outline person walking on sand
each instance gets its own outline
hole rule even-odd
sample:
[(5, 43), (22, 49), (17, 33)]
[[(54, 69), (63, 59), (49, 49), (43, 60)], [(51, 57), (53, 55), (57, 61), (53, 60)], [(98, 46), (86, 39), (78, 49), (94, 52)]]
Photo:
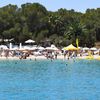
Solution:
[(55, 59), (57, 59), (57, 52), (55, 52)]
[(64, 61), (66, 58), (66, 51), (64, 51)]

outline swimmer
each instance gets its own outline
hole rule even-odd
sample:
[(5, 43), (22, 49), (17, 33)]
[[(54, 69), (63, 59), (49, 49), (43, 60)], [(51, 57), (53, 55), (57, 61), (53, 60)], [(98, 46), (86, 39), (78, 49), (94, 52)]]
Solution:
[(17, 62), (14, 63), (17, 64)]
[(35, 60), (36, 61), (37, 61), (36, 57)]

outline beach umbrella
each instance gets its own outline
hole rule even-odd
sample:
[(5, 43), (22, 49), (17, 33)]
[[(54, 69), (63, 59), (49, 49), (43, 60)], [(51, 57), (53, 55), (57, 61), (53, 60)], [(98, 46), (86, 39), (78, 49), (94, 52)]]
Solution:
[(51, 48), (55, 51), (56, 51), (60, 50), (56, 47)]
[(28, 46), (24, 46), (23, 49), (26, 50), (30, 50), (30, 47)]
[(0, 49), (7, 49), (9, 48), (5, 45), (0, 45)]
[(98, 49), (94, 47), (93, 47), (89, 49), (95, 51)]
[(38, 48), (36, 47), (30, 47), (30, 50), (36, 50)]
[(52, 44), (51, 47), (53, 48), (57, 47), (56, 46)]
[(47, 50), (53, 50), (51, 49), (53, 48), (49, 47), (44, 48)]
[(24, 46), (24, 48), (22, 49), (27, 50), (36, 50), (37, 48), (38, 47), (34, 47)]
[(30, 39), (26, 41), (24, 42), (26, 43), (34, 43), (35, 41)]
[(43, 47), (38, 47), (37, 49), (41, 50), (45, 50), (45, 48)]
[(79, 50), (79, 48), (77, 48), (71, 44), (68, 46), (63, 48), (62, 50), (69, 50), (67, 51), (72, 50)]
[(47, 47), (44, 49), (54, 51), (60, 50), (56, 47)]
[(84, 47), (83, 50), (89, 50), (89, 48), (88, 47)]

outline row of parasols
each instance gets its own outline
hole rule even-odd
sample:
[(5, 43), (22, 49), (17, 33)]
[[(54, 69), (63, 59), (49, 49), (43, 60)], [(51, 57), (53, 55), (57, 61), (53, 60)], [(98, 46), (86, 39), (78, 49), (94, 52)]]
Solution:
[(51, 45), (51, 47), (47, 47), (45, 48), (41, 46), (29, 46), (25, 45), (27, 46), (22, 46), (21, 42), (19, 45), (20, 46), (14, 46), (13, 48), (12, 43), (10, 43), (9, 48), (5, 45), (0, 45), (0, 49), (8, 50), (6, 49), (13, 50), (38, 50), (36, 49), (41, 50), (51, 50), (58, 51), (59, 50), (55, 45)]
[[(22, 46), (21, 42), (19, 45), (19, 47), (17, 46), (18, 47), (14, 47), (13, 48), (12, 43), (10, 43), (9, 48), (5, 45), (0, 45), (0, 49), (4, 49), (17, 50), (37, 50), (35, 49), (44, 50), (51, 50), (58, 51), (59, 50), (55, 45), (51, 45), (51, 47), (46, 47), (46, 48), (39, 46), (40, 47), (36, 46)], [(66, 51), (67, 50), (92, 50), (96, 51), (98, 49), (94, 47), (92, 48), (85, 47), (83, 48), (79, 47), (79, 48), (76, 47), (71, 44), (68, 46), (61, 49)]]

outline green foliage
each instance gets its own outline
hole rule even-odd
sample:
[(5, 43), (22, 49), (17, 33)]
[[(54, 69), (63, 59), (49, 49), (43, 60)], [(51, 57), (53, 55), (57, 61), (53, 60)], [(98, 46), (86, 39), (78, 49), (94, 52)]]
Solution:
[(55, 12), (46, 11), (48, 10), (42, 5), (38, 3), (26, 3), (21, 6), (21, 8), (19, 8), (15, 5), (12, 5), (10, 4), (1, 8), (0, 9), (0, 38), (3, 39), (9, 39), (13, 38), (15, 43), (23, 42), (28, 39), (33, 39), (39, 43), (47, 38), (51, 40), (51, 42), (58, 46), (65, 46), (71, 43), (72, 43), (75, 45), (76, 38), (80, 39), (79, 40), (79, 46), (94, 46), (94, 45), (96, 41), (100, 41), (100, 8), (94, 9), (87, 9), (86, 13), (75, 12), (73, 9), (71, 10), (62, 9), (62, 8)]

